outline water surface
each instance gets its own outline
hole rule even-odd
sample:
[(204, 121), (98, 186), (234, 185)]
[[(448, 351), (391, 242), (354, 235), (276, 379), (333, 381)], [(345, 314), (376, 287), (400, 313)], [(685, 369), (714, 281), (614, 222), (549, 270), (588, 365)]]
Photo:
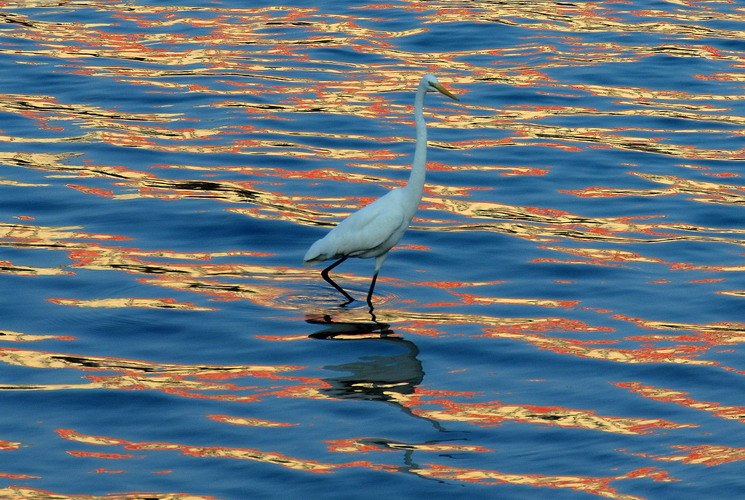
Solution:
[[(0, 339), (0, 493), (5, 498), (378, 498), (385, 495), (415, 498), (741, 498), (745, 493), (744, 381), (745, 185), (742, 180), (745, 61), (744, 7), (726, 1), (592, 2), (266, 2), (208, 1), (159, 2), (90, 0), (3, 2), (0, 48)], [(332, 274), (358, 301), (340, 308), (343, 298), (300, 261), (308, 246), (349, 213), (406, 182), (413, 149), (413, 91), (424, 73), (434, 73), (461, 101), (429, 95), (425, 112), (429, 126), (429, 172), (423, 200), (411, 228), (386, 261), (376, 287), (374, 318), (364, 303), (373, 261), (349, 259)]]

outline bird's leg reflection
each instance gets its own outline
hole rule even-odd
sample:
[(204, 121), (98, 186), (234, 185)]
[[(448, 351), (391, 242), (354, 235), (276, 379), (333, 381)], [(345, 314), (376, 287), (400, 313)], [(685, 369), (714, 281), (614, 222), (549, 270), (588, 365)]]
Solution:
[(321, 315), (315, 315), (306, 317), (306, 322), (312, 324), (325, 325), (329, 327), (309, 335), (311, 338), (320, 339), (339, 339), (385, 338), (394, 333), (389, 327), (389, 324), (378, 322), (373, 314), (373, 322), (343, 321), (335, 322), (330, 314), (325, 314)]
[(379, 324), (377, 320), (377, 318), (374, 312), (374, 308), (372, 304), (368, 302), (369, 306), (369, 313), (373, 322), (377, 324)]
[(324, 269), (321, 273), (324, 280), (331, 285), (338, 291), (346, 297), (347, 301), (341, 305), (342, 307), (356, 300), (350, 295), (335, 282), (329, 277), (328, 273), (333, 269), (346, 260), (349, 257), (345, 256), (340, 259)]

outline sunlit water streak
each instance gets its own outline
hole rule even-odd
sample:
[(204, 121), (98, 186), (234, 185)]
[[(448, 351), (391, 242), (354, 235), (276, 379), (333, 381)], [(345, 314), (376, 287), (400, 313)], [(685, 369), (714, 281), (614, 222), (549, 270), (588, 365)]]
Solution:
[[(508, 498), (740, 498), (745, 496), (743, 378), (745, 235), (743, 215), (745, 8), (725, 1), (591, 2), (517, 1), (256, 4), (235, 1), (160, 3), (109, 0), (63, 1), (0, 2), (0, 163), (0, 286), (0, 386), (4, 401), (0, 430), (0, 496), (7, 498), (217, 498), (378, 498), (382, 496)], [(430, 137), (428, 182), (414, 224), (380, 272), (374, 322), (365, 306), (339, 307), (340, 297), (300, 261), (307, 247), (344, 216), (406, 181), (413, 147), (412, 92), (423, 73), (433, 73), (462, 99), (460, 103), (426, 102)], [(334, 273), (343, 286), (361, 299), (368, 287), (372, 261), (350, 261)]]

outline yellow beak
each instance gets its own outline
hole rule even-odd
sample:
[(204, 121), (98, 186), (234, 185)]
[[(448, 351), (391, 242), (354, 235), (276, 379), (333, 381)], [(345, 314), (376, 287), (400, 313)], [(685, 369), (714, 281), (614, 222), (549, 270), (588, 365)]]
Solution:
[(440, 84), (432, 83), (431, 85), (435, 88), (441, 93), (457, 101), (459, 101), (459, 99), (443, 86)]

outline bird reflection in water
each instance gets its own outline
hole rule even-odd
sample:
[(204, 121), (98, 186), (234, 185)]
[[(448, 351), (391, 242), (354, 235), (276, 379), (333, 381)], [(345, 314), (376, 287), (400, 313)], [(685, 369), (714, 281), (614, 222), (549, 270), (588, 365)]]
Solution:
[(388, 324), (376, 322), (334, 321), (330, 315), (326, 314), (321, 316), (308, 316), (306, 322), (327, 327), (310, 335), (312, 339), (349, 342), (365, 340), (384, 343), (395, 348), (398, 353), (387, 355), (367, 355), (343, 364), (324, 366), (325, 370), (348, 372), (348, 375), (323, 379), (329, 386), (321, 390), (324, 394), (337, 399), (380, 401), (394, 405), (410, 416), (427, 421), (440, 432), (446, 430), (437, 422), (415, 414), (404, 404), (410, 395), (414, 395), (425, 375), (421, 361), (418, 359), (419, 349), (415, 343), (397, 336)]

